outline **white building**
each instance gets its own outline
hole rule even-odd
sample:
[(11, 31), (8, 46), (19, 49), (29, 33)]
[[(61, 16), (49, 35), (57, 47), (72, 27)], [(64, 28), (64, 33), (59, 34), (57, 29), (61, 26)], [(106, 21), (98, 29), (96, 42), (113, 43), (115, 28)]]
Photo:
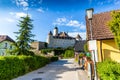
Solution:
[(6, 54), (6, 50), (11, 50), (15, 47), (12, 45), (15, 41), (13, 39), (6, 35), (0, 35), (0, 56), (8, 55)]
[(58, 29), (56, 26), (53, 31), (53, 35), (51, 31), (49, 33), (47, 39), (48, 47), (51, 48), (55, 48), (59, 47), (63, 48), (72, 47), (75, 45), (77, 39), (78, 41), (82, 39), (81, 38), (79, 34), (78, 34), (76, 38), (70, 37), (66, 32), (62, 32), (58, 33)]

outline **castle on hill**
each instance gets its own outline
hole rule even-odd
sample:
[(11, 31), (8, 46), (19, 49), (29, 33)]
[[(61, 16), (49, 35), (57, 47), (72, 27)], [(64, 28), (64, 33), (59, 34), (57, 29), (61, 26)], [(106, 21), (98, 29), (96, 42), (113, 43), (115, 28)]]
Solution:
[(51, 30), (48, 34), (47, 41), (46, 42), (48, 43), (48, 47), (51, 48), (55, 48), (62, 47), (60, 48), (74, 47), (74, 46), (77, 41), (81, 41), (82, 39), (79, 34), (77, 35), (75, 36), (77, 37), (72, 37), (67, 34), (69, 33), (63, 32), (58, 33), (58, 29), (59, 28), (55, 27), (52, 34)]

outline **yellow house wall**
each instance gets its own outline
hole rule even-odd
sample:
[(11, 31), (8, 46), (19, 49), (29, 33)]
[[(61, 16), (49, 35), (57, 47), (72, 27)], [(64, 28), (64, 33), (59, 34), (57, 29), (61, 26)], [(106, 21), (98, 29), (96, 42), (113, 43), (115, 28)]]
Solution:
[(101, 62), (102, 61), (102, 57), (100, 47), (100, 40), (97, 40), (97, 45), (98, 57), (98, 61)]
[[(98, 55), (99, 59), (98, 57), (99, 61), (102, 61), (103, 58), (103, 60), (109, 58), (118, 62), (120, 62), (120, 52), (117, 47), (115, 43), (114, 39), (109, 39), (111, 40), (100, 40), (102, 41), (98, 40), (97, 42), (98, 50)], [(102, 48), (102, 49), (101, 51), (100, 44)]]

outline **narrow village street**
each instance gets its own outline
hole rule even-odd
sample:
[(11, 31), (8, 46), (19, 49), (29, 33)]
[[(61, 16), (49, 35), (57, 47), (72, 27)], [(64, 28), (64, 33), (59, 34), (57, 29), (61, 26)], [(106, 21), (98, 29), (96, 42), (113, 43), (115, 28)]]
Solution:
[(74, 59), (63, 59), (56, 62), (52, 62), (54, 63), (49, 64), (42, 68), (29, 73), (23, 76), (18, 77), (18, 78), (12, 80), (79, 80), (77, 68), (77, 66), (74, 62)]

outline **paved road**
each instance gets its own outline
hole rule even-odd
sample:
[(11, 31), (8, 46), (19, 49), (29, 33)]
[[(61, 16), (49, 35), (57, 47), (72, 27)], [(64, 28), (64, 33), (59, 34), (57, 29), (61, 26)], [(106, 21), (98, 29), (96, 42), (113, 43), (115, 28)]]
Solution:
[(78, 73), (75, 68), (76, 68), (76, 65), (74, 63), (74, 59), (63, 59), (56, 62), (52, 62), (54, 63), (49, 64), (42, 68), (29, 73), (23, 76), (19, 77), (15, 79), (12, 80), (79, 80), (78, 77)]

